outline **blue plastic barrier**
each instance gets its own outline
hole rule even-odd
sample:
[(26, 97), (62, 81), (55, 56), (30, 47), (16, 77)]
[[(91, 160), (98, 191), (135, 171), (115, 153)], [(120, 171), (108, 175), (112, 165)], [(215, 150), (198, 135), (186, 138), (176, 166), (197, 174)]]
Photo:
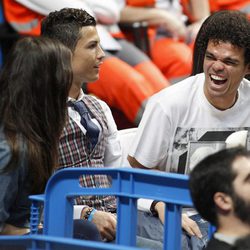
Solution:
[(68, 238), (56, 237), (41, 235), (32, 235), (28, 236), (0, 236), (0, 250), (101, 250), (99, 249), (106, 250), (138, 250), (138, 248), (129, 247), (116, 245), (114, 243), (113, 245), (104, 243), (100, 243), (96, 242), (79, 240)]
[[(138, 198), (142, 198), (160, 200), (166, 202), (164, 240), (164, 250), (176, 250), (181, 249), (181, 211), (182, 205), (188, 206), (192, 206), (191, 199), (188, 188), (188, 177), (183, 175), (136, 169), (128, 168), (110, 169), (68, 168), (56, 172), (50, 179), (46, 187), (45, 196), (36, 196), (33, 206), (33, 213), (37, 213), (37, 207), (41, 201), (45, 201), (44, 216), (44, 234), (48, 236), (59, 237), (72, 237), (73, 227), (73, 197), (81, 195), (113, 195), (117, 197), (118, 204), (117, 207), (117, 230), (116, 239), (117, 247), (123, 247), (121, 249), (126, 246), (135, 246), (136, 242), (137, 201)], [(110, 188), (85, 188), (80, 186), (79, 181), (79, 177), (84, 174), (89, 175), (109, 175), (112, 179), (112, 184)], [(31, 225), (34, 221), (34, 227), (37, 223), (37, 215), (32, 216)], [(97, 243), (104, 245), (111, 247), (109, 244)], [(84, 247), (86, 241), (81, 241)], [(107, 248), (97, 248), (101, 250)]]
[[(74, 168), (72, 169), (65, 169), (58, 172), (50, 179), (46, 189), (44, 219), (44, 233), (48, 235), (70, 237), (72, 234), (72, 221), (73, 213), (72, 198), (78, 195), (113, 195), (117, 197), (118, 203), (117, 212), (118, 216), (116, 242), (118, 244), (130, 246), (135, 246), (136, 240), (137, 203), (137, 198), (145, 198), (166, 201), (167, 207), (165, 217), (165, 236), (164, 249), (175, 250), (180, 249), (181, 235), (181, 209), (182, 205), (188, 206), (192, 206), (192, 204), (188, 188), (188, 177), (184, 175), (173, 174), (151, 171), (127, 168), (117, 169), (88, 169)], [(103, 174), (108, 175), (112, 178), (112, 186), (106, 189), (102, 188), (85, 188), (80, 186), (78, 180), (83, 173), (87, 175)]]

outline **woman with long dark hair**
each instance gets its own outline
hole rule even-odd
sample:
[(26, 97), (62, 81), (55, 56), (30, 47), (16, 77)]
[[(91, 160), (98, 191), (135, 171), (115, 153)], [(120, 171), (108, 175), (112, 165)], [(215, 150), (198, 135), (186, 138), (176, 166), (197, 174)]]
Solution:
[[(11, 234), (24, 234), (29, 232), (30, 203), (28, 196), (31, 194), (36, 194), (43, 193), (47, 182), (49, 178), (57, 166), (58, 162), (58, 147), (59, 139), (67, 117), (67, 97), (72, 82), (71, 51), (61, 43), (47, 38), (42, 38), (26, 37), (17, 42), (2, 71), (0, 77), (0, 191), (0, 234), (10, 235)], [(74, 223), (74, 230), (82, 230), (81, 223), (88, 226), (86, 222)], [(76, 238), (83, 238), (80, 232), (74, 231)]]

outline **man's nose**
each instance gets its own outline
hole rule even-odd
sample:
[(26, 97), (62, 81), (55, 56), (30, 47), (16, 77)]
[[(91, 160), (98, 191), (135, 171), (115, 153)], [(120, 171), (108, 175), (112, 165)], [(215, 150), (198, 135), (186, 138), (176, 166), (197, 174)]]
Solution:
[(103, 59), (105, 57), (105, 53), (101, 47), (102, 46), (99, 46), (98, 53), (98, 59)]
[(219, 61), (215, 61), (213, 64), (213, 69), (215, 72), (222, 71), (223, 71), (225, 67), (223, 62), (222, 62), (218, 60)]

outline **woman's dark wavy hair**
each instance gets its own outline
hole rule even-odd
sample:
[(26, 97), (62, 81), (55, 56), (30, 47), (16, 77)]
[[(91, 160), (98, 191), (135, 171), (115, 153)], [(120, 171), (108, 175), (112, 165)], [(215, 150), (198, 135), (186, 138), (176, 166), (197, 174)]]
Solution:
[(220, 151), (214, 154), (208, 156), (196, 165), (196, 166), (191, 173), (190, 176), (189, 186), (194, 206), (202, 217), (207, 220), (214, 225), (218, 227), (217, 209), (214, 200), (214, 194), (218, 192), (222, 192), (232, 197), (233, 197), (234, 193), (233, 182), (236, 176), (236, 174), (232, 167), (235, 160), (239, 157), (243, 157), (250, 158), (250, 152), (244, 148), (240, 147), (235, 147), (237, 148), (225, 149)]
[(42, 35), (48, 37), (59, 40), (65, 45), (70, 48), (73, 53), (78, 40), (82, 37), (80, 32), (82, 27), (87, 26), (96, 26), (96, 21), (94, 17), (89, 14), (84, 10), (80, 9), (68, 8), (64, 8), (59, 11), (52, 12), (46, 17), (42, 20), (42, 24), (41, 31)]
[(0, 107), (0, 122), (3, 127), (6, 138), (10, 146), (12, 156), (8, 165), (6, 166), (5, 171), (9, 171), (18, 167), (18, 163), (22, 154), (24, 149), (22, 146), (24, 144), (26, 148), (25, 154), (29, 170), (29, 174), (32, 182), (32, 192), (36, 193), (43, 192), (47, 181), (57, 164), (58, 148), (59, 138), (66, 120), (67, 110), (67, 106), (66, 102), (72, 79), (71, 58), (72, 54), (70, 50), (62, 44), (47, 38), (26, 37), (18, 41), (12, 51), (0, 75), (0, 94), (1, 98)]
[(198, 33), (195, 41), (193, 57), (193, 64), (192, 75), (194, 75), (203, 72), (203, 63), (207, 46), (209, 41), (212, 40), (216, 42), (222, 41), (223, 42), (228, 42), (237, 47), (242, 48), (245, 50), (244, 54), (245, 64), (250, 63), (250, 22), (245, 14), (239, 11), (228, 10), (216, 12), (207, 18), (202, 25)]

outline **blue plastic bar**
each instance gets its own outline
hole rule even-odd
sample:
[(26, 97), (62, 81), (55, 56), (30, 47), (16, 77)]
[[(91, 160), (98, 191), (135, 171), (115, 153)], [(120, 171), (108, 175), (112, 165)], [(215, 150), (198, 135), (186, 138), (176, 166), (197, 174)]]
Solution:
[[(110, 169), (69, 168), (61, 170), (54, 174), (47, 184), (45, 198), (44, 231), (45, 235), (68, 237), (72, 237), (73, 223), (73, 206), (72, 201), (73, 197), (80, 195), (113, 195), (118, 197), (118, 213), (117, 236), (116, 243), (128, 246), (135, 246), (136, 219), (137, 207), (136, 202), (138, 198), (146, 198), (164, 201), (169, 206), (166, 215), (167, 222), (166, 224), (164, 249), (175, 250), (180, 249), (181, 230), (180, 217), (181, 209), (182, 205), (188, 206), (192, 206), (192, 204), (188, 188), (188, 176), (176, 174), (128, 168)], [(79, 186), (79, 177), (84, 174), (91, 175), (108, 175), (112, 177), (112, 186), (109, 188), (87, 188)]]

